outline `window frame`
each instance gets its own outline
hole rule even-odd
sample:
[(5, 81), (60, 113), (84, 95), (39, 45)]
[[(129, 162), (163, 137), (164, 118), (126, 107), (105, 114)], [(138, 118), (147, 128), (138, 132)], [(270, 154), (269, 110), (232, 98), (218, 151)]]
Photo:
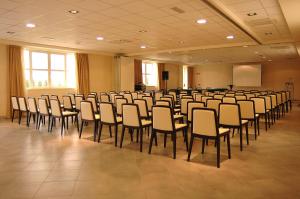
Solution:
[[(66, 52), (62, 51), (58, 51), (52, 50), (54, 51), (45, 50), (30, 48), (23, 48), (23, 54), (26, 49), (29, 53), (29, 68), (26, 68), (24, 64), (23, 69), (23, 71), (29, 71), (29, 76), (30, 85), (28, 88), (25, 84), (25, 89), (76, 89), (77, 85), (75, 83), (74, 87), (67, 86), (67, 58), (68, 54), (74, 54), (75, 57), (75, 52), (70, 51)], [(32, 65), (32, 53), (35, 53), (33, 52), (39, 53), (43, 53), (47, 54), (48, 69), (34, 69)], [(33, 78), (33, 71), (47, 71), (48, 75), (48, 77), (47, 82), (48, 82), (47, 86), (35, 87), (37, 86), (32, 86), (34, 81)], [(52, 69), (51, 66), (51, 56), (52, 54), (57, 55), (63, 55), (64, 57), (64, 69), (62, 70), (56, 69)], [(51, 75), (52, 71), (57, 72), (64, 72), (64, 86), (58, 87), (60, 86), (52, 86), (52, 82)], [(75, 63), (75, 76), (77, 82), (76, 71), (76, 61)], [(23, 56), (23, 64), (25, 59)], [(24, 76), (25, 78), (25, 73)]]

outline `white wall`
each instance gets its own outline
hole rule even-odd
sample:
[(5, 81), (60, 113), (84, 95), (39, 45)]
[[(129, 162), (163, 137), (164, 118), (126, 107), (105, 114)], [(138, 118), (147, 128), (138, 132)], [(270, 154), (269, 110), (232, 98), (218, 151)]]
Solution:
[(205, 88), (209, 87), (214, 88), (227, 88), (229, 84), (232, 84), (232, 64), (208, 64), (204, 65), (194, 66), (194, 87), (198, 87)]

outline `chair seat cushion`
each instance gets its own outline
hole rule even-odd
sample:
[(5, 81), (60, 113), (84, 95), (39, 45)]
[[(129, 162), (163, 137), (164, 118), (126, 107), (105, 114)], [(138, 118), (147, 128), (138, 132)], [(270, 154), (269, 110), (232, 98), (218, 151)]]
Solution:
[(72, 116), (77, 115), (77, 112), (65, 111), (61, 113), (64, 115), (62, 116)]
[(247, 124), (248, 122), (248, 120), (242, 120), (242, 124)]
[(230, 129), (226, 128), (221, 128), (223, 127), (219, 128), (219, 133), (220, 135), (226, 133), (230, 131)]
[(151, 120), (147, 120), (143, 119), (141, 120), (142, 126), (147, 126), (152, 124), (152, 121)]
[(187, 126), (187, 124), (176, 123), (175, 125), (175, 129), (177, 130), (180, 129), (188, 127)]

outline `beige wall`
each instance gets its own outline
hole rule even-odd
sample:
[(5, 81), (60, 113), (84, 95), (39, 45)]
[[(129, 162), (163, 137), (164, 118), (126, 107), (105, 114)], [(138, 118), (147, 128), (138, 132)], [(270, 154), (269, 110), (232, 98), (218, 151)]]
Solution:
[(232, 83), (232, 64), (208, 64), (204, 65), (196, 66), (194, 68), (194, 82), (193, 87), (198, 87), (205, 88), (209, 87), (214, 88), (227, 88), (227, 84), (228, 85)]
[(134, 80), (135, 82), (134, 77), (134, 59), (129, 57), (121, 57), (120, 60), (120, 64), (119, 68), (120, 72), (120, 90), (123, 91), (134, 91)]
[(114, 76), (115, 71), (113, 65), (113, 57), (111, 56), (107, 56), (95, 54), (89, 54), (89, 62), (90, 82), (90, 89), (91, 91), (100, 92), (105, 92), (110, 91), (115, 89), (115, 74)]
[(7, 46), (2, 44), (0, 44), (0, 84), (0, 100), (1, 98), (0, 107), (0, 117), (6, 116), (8, 112), (8, 105), (7, 107), (8, 102), (7, 101), (9, 97), (8, 96), (8, 63)]
[(269, 89), (277, 90), (281, 90), (285, 89), (285, 83), (291, 80), (294, 84), (294, 99), (299, 100), (300, 100), (300, 59), (294, 59), (290, 60), (280, 61), (275, 61), (262, 64), (262, 87)]
[(169, 71), (169, 79), (167, 83), (168, 89), (175, 89), (179, 87), (182, 87), (182, 66), (177, 64), (173, 64), (167, 63), (165, 65), (165, 71)]

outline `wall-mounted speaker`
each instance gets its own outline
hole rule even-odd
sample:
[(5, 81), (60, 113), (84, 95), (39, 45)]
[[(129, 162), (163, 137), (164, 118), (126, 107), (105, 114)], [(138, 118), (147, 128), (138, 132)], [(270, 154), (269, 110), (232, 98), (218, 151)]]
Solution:
[(162, 79), (165, 80), (169, 80), (169, 72), (167, 71), (162, 71)]

